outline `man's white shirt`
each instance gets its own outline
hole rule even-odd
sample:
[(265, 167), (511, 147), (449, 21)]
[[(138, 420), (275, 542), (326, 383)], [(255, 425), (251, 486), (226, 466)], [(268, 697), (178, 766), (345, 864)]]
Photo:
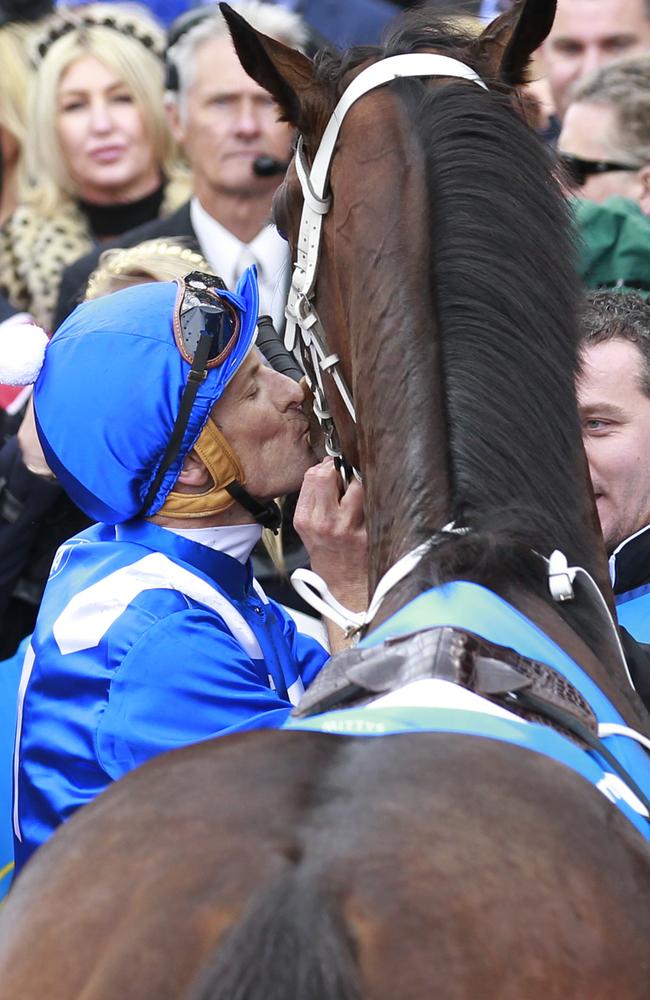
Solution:
[(260, 301), (260, 313), (271, 315), (276, 329), (280, 332), (284, 327), (284, 314), (290, 278), (290, 262), (288, 245), (271, 223), (264, 227), (249, 244), (243, 242), (205, 211), (197, 198), (193, 196), (190, 206), (191, 222), (203, 254), (215, 273), (223, 279), (229, 289), (233, 289), (241, 274), (252, 263), (257, 264)]

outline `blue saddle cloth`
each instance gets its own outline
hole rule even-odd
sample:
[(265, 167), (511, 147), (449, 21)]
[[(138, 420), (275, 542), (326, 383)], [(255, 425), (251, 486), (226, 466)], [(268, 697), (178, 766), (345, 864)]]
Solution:
[[(579, 773), (615, 802), (637, 829), (650, 841), (650, 820), (631, 806), (626, 791), (611, 774), (611, 766), (596, 752), (582, 750), (559, 733), (541, 724), (520, 722), (478, 712), (424, 707), (363, 707), (332, 711), (301, 720), (289, 719), (283, 728), (368, 737), (419, 731), (458, 733), (506, 742), (549, 756)], [(595, 712), (598, 722), (625, 725), (623, 718), (596, 684), (575, 661), (528, 618), (500, 597), (482, 586), (465, 581), (457, 581), (427, 590), (416, 598), (363, 640), (361, 646), (374, 647), (391, 638), (435, 626), (451, 626), (478, 634), (488, 641), (515, 649), (522, 656), (543, 662), (558, 671), (581, 692)], [(615, 734), (602, 740), (646, 796), (650, 798), (650, 755), (637, 742)]]

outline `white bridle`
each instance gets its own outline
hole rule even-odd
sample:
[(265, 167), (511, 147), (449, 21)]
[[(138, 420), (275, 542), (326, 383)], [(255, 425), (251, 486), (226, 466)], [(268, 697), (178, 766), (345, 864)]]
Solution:
[(325, 193), (334, 149), (344, 117), (355, 102), (369, 91), (398, 78), (439, 76), (452, 77), (468, 80), (487, 90), (486, 86), (475, 71), (457, 59), (430, 53), (414, 53), (390, 57), (369, 66), (354, 79), (339, 100), (326, 127), (310, 171), (304, 152), (302, 137), (298, 140), (294, 161), (304, 200), (297, 245), (297, 254), (285, 313), (287, 321), (284, 345), (293, 353), (299, 329), (303, 354), (309, 355), (315, 382), (311, 387), (314, 396), (313, 409), (324, 434), (326, 452), (336, 459), (344, 476), (345, 464), (323, 386), (323, 372), (329, 372), (352, 421), (357, 423), (352, 395), (340, 369), (340, 359), (337, 354), (329, 352), (324, 330), (313, 304), (320, 249), (323, 219), (329, 210), (332, 199)]

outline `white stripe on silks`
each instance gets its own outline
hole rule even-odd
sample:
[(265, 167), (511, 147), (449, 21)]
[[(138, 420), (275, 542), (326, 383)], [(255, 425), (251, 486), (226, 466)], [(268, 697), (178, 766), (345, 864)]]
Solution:
[(297, 706), (299, 703), (305, 691), (304, 684), (301, 677), (299, 677), (288, 687), (287, 692), (288, 698), (293, 706)]
[(269, 600), (262, 587), (257, 579), (253, 578), (252, 584), (253, 588), (262, 602), (265, 604), (269, 604)]
[[(294, 707), (298, 705), (305, 691), (304, 684), (301, 678), (299, 677), (287, 688), (287, 698)], [(275, 681), (271, 674), (268, 674), (269, 685), (272, 691), (277, 691)]]
[(15, 836), (22, 843), (22, 837), (19, 824), (19, 807), (18, 803), (19, 775), (19, 756), (25, 695), (35, 660), (34, 651), (30, 642), (25, 655), (18, 692), (17, 715), (13, 761), (14, 791), (13, 814), (13, 825)]
[(224, 621), (233, 636), (247, 654), (254, 659), (263, 659), (260, 646), (252, 630), (240, 613), (217, 589), (160, 553), (152, 553), (139, 561), (117, 570), (74, 596), (53, 625), (53, 634), (61, 653), (66, 654), (96, 647), (114, 623), (139, 594), (151, 590), (160, 589), (177, 591), (189, 598), (214, 610)]

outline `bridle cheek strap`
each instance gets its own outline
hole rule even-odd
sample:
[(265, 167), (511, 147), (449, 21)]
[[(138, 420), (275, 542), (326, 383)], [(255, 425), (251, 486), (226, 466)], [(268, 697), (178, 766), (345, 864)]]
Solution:
[(370, 91), (400, 77), (422, 77), (443, 76), (468, 80), (487, 90), (486, 86), (475, 71), (460, 61), (434, 53), (411, 53), (387, 58), (369, 66), (353, 80), (340, 99), (327, 125), (310, 170), (306, 159), (302, 137), (298, 141), (294, 162), (304, 199), (297, 245), (297, 254), (286, 310), (285, 347), (292, 352), (295, 348), (299, 329), (302, 360), (310, 379), (314, 396), (314, 411), (324, 432), (326, 451), (345, 469), (345, 464), (323, 386), (323, 373), (329, 373), (352, 420), (356, 423), (356, 415), (351, 392), (341, 372), (339, 356), (328, 349), (325, 332), (313, 304), (320, 251), (323, 219), (330, 209), (331, 199), (326, 193), (330, 165), (341, 126), (346, 114), (356, 101)]
[(237, 456), (213, 420), (209, 418), (193, 448), (209, 472), (212, 482), (206, 489), (199, 493), (185, 493), (172, 489), (158, 513), (172, 519), (199, 518), (220, 513), (232, 506), (235, 501), (226, 488), (234, 481), (245, 483), (244, 472)]

